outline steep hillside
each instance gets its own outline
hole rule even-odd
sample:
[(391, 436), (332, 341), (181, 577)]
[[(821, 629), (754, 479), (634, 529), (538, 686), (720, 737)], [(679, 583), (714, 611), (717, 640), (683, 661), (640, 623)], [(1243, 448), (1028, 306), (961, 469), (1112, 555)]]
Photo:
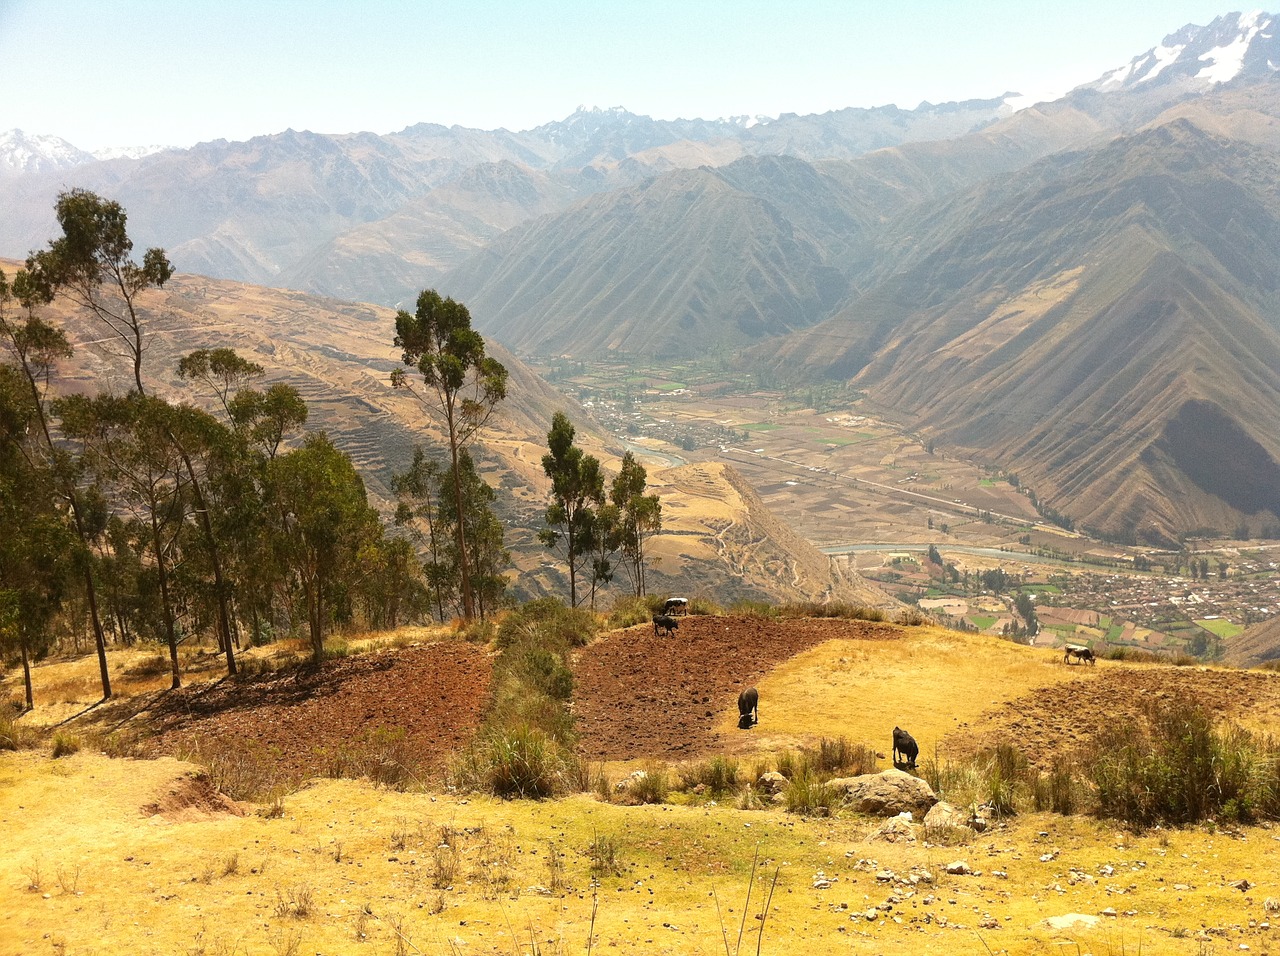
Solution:
[[(391, 499), (390, 476), (408, 465), (415, 443), (424, 443), (429, 454), (443, 454), (437, 425), (407, 392), (390, 388), (389, 373), (401, 363), (394, 345), (394, 313), (390, 309), (180, 274), (145, 303), (146, 342), (145, 374), (152, 387), (173, 398), (208, 404), (209, 398), (175, 375), (179, 358), (196, 348), (228, 346), (267, 369), (261, 384), (287, 383), (298, 389), (309, 407), (308, 430), (325, 430), (356, 463), (374, 500), (385, 507)], [(826, 557), (779, 522), (734, 473), (715, 465), (652, 473), (650, 486), (662, 496), (666, 531), (653, 542), (652, 588), (712, 595), (725, 600), (747, 595), (778, 600), (836, 598), (892, 606), (893, 600), (837, 574)], [(614, 472), (621, 452), (579, 403), (555, 390), (497, 342), (489, 342), (490, 351), (509, 369), (508, 396), (485, 432), (475, 455), (489, 482), (500, 487), (497, 505), (508, 527), (508, 539), (520, 577), (515, 591), (524, 597), (566, 592), (561, 569), (535, 537), (542, 524), (550, 487), (540, 465), (550, 421), (555, 411), (565, 411), (575, 424), (577, 442)], [(49, 311), (76, 343), (76, 355), (59, 370), (57, 389), (69, 392), (124, 391), (132, 382), (123, 359), (110, 351), (100, 329), (61, 304)], [(21, 264), (0, 259), (0, 266), (10, 277)]]
[(1228, 663), (1238, 667), (1253, 667), (1280, 659), (1280, 616), (1248, 627), (1244, 632), (1226, 643), (1225, 656)]
[[(670, 173), (629, 189), (590, 198), (557, 217), (544, 218), (514, 229), (446, 277), (441, 286), (471, 305), (483, 329), (514, 348), (533, 352), (687, 354), (692, 342), (701, 351), (729, 348), (807, 326), (843, 295), (844, 284), (813, 237), (776, 202), (738, 187), (723, 171), (700, 169)], [(798, 222), (832, 227), (814, 214), (829, 200), (831, 216), (847, 229), (850, 200), (839, 185), (806, 167), (806, 174), (821, 193), (806, 195)], [(799, 161), (773, 161), (773, 169), (804, 167)]]
[(1186, 528), (1273, 524), (1280, 513), (1280, 444), (1269, 425), (1280, 413), (1280, 328), (1272, 312), (1280, 257), (1280, 162), (1272, 151), (1216, 138), (1181, 119), (1089, 152), (1055, 157), (1014, 177), (973, 190), (915, 218), (904, 217), (889, 237), (873, 290), (850, 301), (833, 319), (773, 350), (773, 361), (854, 379), (874, 400), (939, 438), (1013, 469), (1049, 503), (1088, 526), (1155, 542)]

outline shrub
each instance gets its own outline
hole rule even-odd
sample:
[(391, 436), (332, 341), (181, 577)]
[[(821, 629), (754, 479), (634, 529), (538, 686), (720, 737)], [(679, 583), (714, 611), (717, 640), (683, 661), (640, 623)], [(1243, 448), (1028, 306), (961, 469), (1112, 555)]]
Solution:
[(939, 798), (959, 806), (987, 804), (999, 815), (1011, 815), (1017, 813), (1024, 800), (1029, 800), (1034, 790), (1033, 775), (1025, 759), (1012, 745), (1003, 744), (995, 748), (961, 760), (945, 761), (936, 756), (921, 762), (921, 775)]
[(508, 660), (507, 665), (511, 674), (531, 688), (556, 700), (566, 701), (571, 697), (574, 684), (572, 671), (566, 666), (561, 656), (541, 647), (523, 641), (507, 649)]
[(553, 649), (579, 647), (588, 643), (599, 627), (595, 614), (587, 610), (570, 608), (556, 598), (542, 598), (527, 603), (507, 614), (498, 627), (495, 642), (499, 648), (506, 648), (524, 638), (537, 637), (536, 643)]
[(333, 778), (366, 778), (378, 785), (401, 790), (420, 780), (417, 762), (408, 745), (405, 731), (400, 728), (391, 729), (379, 728), (349, 743), (335, 752), (326, 754), (326, 774)]
[(1217, 817), (1244, 822), (1280, 813), (1280, 779), (1277, 775), (1277, 747), (1269, 740), (1263, 740), (1231, 724), (1215, 727), (1210, 711), (1188, 696), (1181, 695), (1148, 704), (1141, 726), (1111, 727), (1098, 739), (1090, 762), (1092, 779), (1097, 791), (1098, 813), (1142, 829), (1157, 824), (1183, 825)]
[(669, 793), (670, 785), (667, 769), (660, 764), (652, 763), (645, 766), (642, 774), (635, 777), (622, 795), (621, 802), (633, 805), (664, 803)]
[(608, 626), (612, 628), (624, 628), (649, 623), (652, 617), (661, 607), (658, 597), (652, 596), (645, 598), (634, 596), (620, 596), (615, 602), (607, 618)]
[(811, 602), (797, 602), (784, 605), (778, 609), (779, 616), (786, 618), (811, 617), (856, 620), (883, 621), (885, 617), (884, 612), (879, 609), (840, 601), (834, 601), (825, 603)]
[(933, 623), (931, 619), (917, 608), (909, 607), (901, 610), (895, 617), (895, 623), (902, 626), (924, 626)]
[(211, 782), (217, 790), (236, 800), (257, 801), (270, 799), (290, 788), (279, 772), (276, 754), (257, 744), (231, 737), (217, 737), (200, 735), (186, 740), (178, 748), (177, 757), (205, 767)]
[(1032, 793), (1035, 810), (1039, 812), (1051, 811), (1063, 815), (1070, 815), (1076, 812), (1082, 803), (1081, 784), (1078, 778), (1077, 769), (1072, 761), (1059, 756), (1054, 758), (1048, 770), (1039, 774), (1032, 782)]
[(605, 876), (620, 876), (624, 870), (621, 848), (618, 840), (613, 835), (596, 833), (587, 849), (587, 854), (590, 860), (590, 873), (595, 880)]
[(719, 615), (723, 613), (722, 607), (709, 599), (704, 597), (694, 597), (689, 599), (689, 603), (687, 607), (687, 613), (691, 615)]
[(60, 732), (53, 737), (52, 752), (52, 758), (56, 759), (77, 753), (81, 747), (79, 739), (73, 735)]

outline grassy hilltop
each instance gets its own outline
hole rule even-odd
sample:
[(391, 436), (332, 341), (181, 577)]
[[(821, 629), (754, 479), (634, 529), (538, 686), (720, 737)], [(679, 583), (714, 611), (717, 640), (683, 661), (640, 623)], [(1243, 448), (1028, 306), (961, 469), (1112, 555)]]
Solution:
[[(27, 747), (0, 755), (0, 812), (9, 848), (0, 861), (0, 953), (784, 953), (812, 947), (888, 953), (1091, 953), (1269, 951), (1269, 897), (1277, 896), (1270, 824), (1237, 824), (1238, 808), (1194, 826), (1133, 828), (1092, 814), (1088, 760), (1114, 723), (1136, 733), (1145, 701), (1193, 696), (1224, 720), (1261, 731), (1280, 715), (1280, 678), (1268, 673), (1104, 662), (1095, 668), (1065, 665), (1057, 653), (925, 626), (783, 616), (689, 615), (674, 638), (656, 638), (647, 623), (601, 632), (571, 655), (581, 763), (570, 795), (544, 800), (503, 800), (457, 787), (459, 754), (505, 693), (492, 652), (443, 629), (351, 638), (341, 655), (314, 669), (290, 662), (288, 645), (252, 650), (242, 680), (207, 683), (217, 674), (198, 652), (185, 659), (188, 689), (167, 695), (146, 650), (113, 654), (122, 699), (96, 707), (91, 661), (48, 660), (36, 669), (37, 710), (8, 725), (7, 739)], [(921, 741), (920, 773), (957, 806), (992, 801), (1005, 811), (986, 832), (893, 825), (843, 809), (817, 782), (827, 776), (888, 767), (889, 731), (897, 723)], [(750, 682), (760, 688), (761, 722), (749, 732), (736, 729), (735, 687)], [(754, 781), (775, 767), (792, 779), (777, 804)], [(1045, 783), (1074, 759), (1075, 783), (1055, 791)], [(1070, 914), (1087, 917), (1060, 929), (1044, 921)], [(638, 768), (648, 775), (622, 793), (616, 788)], [(1070, 816), (1041, 808), (1074, 801)]]

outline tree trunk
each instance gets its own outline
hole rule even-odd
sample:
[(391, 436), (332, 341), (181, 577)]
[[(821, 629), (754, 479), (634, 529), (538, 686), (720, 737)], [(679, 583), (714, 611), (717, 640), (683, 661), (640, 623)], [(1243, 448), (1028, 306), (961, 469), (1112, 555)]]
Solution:
[(155, 554), (157, 574), (161, 592), (163, 613), (171, 667), (171, 689), (180, 689), (181, 683), (177, 639), (173, 611), (168, 588), (167, 567), (164, 557), (162, 540), (157, 518), (157, 511), (153, 501), (150, 511), (153, 540), (152, 546)]
[(458, 549), (460, 582), (461, 584), (464, 620), (470, 621), (475, 617), (474, 600), (471, 587), (469, 565), (466, 546), (462, 487), (459, 467), (457, 443), (453, 436), (454, 427), (450, 416), (450, 442), (453, 467), (453, 479), (455, 495), (456, 521), (456, 545)]
[(30, 711), (34, 709), (33, 689), (29, 659), (26, 635), (22, 634), (19, 639), (24, 680), (25, 698), (25, 710)]

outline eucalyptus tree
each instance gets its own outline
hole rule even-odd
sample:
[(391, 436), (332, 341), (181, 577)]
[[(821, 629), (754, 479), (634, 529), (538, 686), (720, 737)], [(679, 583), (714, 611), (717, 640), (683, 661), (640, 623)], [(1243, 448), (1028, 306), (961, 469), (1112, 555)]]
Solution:
[[(506, 588), (506, 580), (503, 571), (510, 565), (510, 555), (505, 546), (502, 524), (491, 508), (497, 494), (480, 476), (468, 451), (464, 450), (459, 455), (458, 476), (451, 472), (441, 477), (441, 490), (460, 483), (465, 510), (461, 521), (455, 510), (453, 500), (447, 495), (440, 496), (438, 519), (447, 531), (463, 527), (472, 564), (472, 590), (478, 615), (481, 619), (499, 607)], [(451, 533), (448, 537), (451, 544), (456, 538)]]
[(661, 531), (662, 523), (660, 498), (655, 494), (645, 494), (647, 486), (647, 472), (629, 450), (623, 457), (619, 473), (610, 486), (610, 502), (617, 508), (621, 535), (620, 549), (625, 559), (624, 565), (637, 595), (642, 597), (646, 594), (645, 567), (645, 538)]
[(437, 619), (444, 622), (446, 601), (451, 603), (457, 593), (455, 563), (452, 559), (446, 560), (446, 546), (451, 536), (441, 520), (442, 481), (451, 492), (451, 485), (440, 462), (427, 456), (421, 445), (415, 445), (412, 461), (408, 469), (393, 476), (392, 487), (398, 500), (394, 523), (408, 530), (413, 536), (426, 544), (429, 557), (423, 562), (423, 571), (435, 608)]
[(38, 429), (40, 444), (49, 464), (49, 482), (65, 499), (72, 518), (77, 544), (75, 554), (84, 586), (95, 643), (103, 700), (111, 698), (112, 692), (106, 652), (106, 640), (101, 620), (89, 548), (91, 533), (83, 495), (77, 486), (75, 461), (54, 442), (48, 405), (48, 395), (51, 377), (57, 362), (71, 356), (72, 350), (63, 332), (43, 320), (37, 314), (38, 306), (47, 299), (45, 292), (29, 271), (20, 269), (11, 284), (0, 270), (0, 341), (12, 355), (30, 398), (33, 418), (30, 424)]
[(345, 580), (358, 574), (357, 559), (362, 547), (380, 531), (377, 516), (368, 505), (364, 485), (349, 458), (333, 446), (325, 433), (310, 434), (301, 447), (278, 456), (267, 465), (268, 491), (272, 503), (283, 517), (283, 533), (278, 539), (281, 560), (297, 577), (307, 603), (310, 641), (314, 660), (322, 660), (324, 655), (324, 635), (335, 605), (346, 593)]
[(131, 514), (143, 536), (156, 577), (164, 636), (169, 652), (172, 689), (181, 686), (176, 615), (171, 568), (180, 559), (179, 536), (188, 514), (190, 480), (183, 456), (173, 439), (174, 408), (161, 399), (134, 393), (121, 397), (104, 394), (92, 399), (82, 396), (70, 396), (54, 403), (64, 435), (84, 444), (86, 464), (96, 472), (102, 486), (110, 490), (116, 506)]
[(127, 214), (118, 202), (105, 199), (90, 191), (76, 188), (58, 194), (54, 210), (63, 234), (50, 242), (47, 249), (31, 253), (26, 263), (38, 292), (47, 303), (57, 294), (64, 294), (105, 324), (131, 361), (137, 391), (143, 393), (142, 361), (146, 345), (139, 299), (149, 289), (163, 287), (175, 271), (161, 248), (146, 249), (141, 265), (131, 258), (133, 243), (127, 233)]
[(560, 552), (566, 561), (569, 574), (571, 606), (578, 607), (577, 584), (578, 576), (593, 556), (597, 509), (604, 504), (604, 481), (599, 461), (574, 444), (575, 428), (563, 412), (555, 412), (548, 435), (548, 453), (543, 455), (541, 461), (544, 472), (552, 481), (551, 503), (545, 514), (546, 527), (539, 532), (539, 539), (549, 548)]
[[(484, 338), (471, 327), (471, 316), (466, 306), (431, 289), (420, 292), (413, 315), (402, 309), (397, 314), (394, 344), (401, 349), (404, 368), (394, 370), (391, 377), (392, 386), (407, 389), (444, 426), (454, 481), (453, 490), (455, 510), (459, 517), (454, 538), (458, 559), (458, 571), (464, 618), (475, 617), (471, 562), (468, 553), (461, 472), (459, 468), (460, 452), (486, 423), (506, 394), (508, 369), (486, 353)], [(409, 371), (416, 370), (422, 385), (415, 385)]]
[(49, 621), (60, 605), (74, 557), (85, 557), (72, 547), (74, 537), (51, 492), (52, 482), (36, 424), (38, 414), (23, 373), (9, 364), (0, 364), (0, 644), (8, 651), (16, 650), (22, 664), (26, 709), (35, 706), (30, 669), (31, 657), (44, 651), (50, 643)]

